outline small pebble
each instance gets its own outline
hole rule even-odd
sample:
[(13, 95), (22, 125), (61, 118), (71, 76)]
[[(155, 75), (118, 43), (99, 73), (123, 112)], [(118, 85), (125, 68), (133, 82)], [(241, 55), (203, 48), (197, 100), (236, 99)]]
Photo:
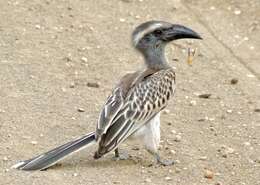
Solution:
[(215, 10), (216, 9), (213, 5), (212, 7), (211, 5), (210, 10)]
[(234, 112), (230, 109), (226, 110), (227, 113), (231, 113)]
[(67, 56), (62, 59), (65, 60), (67, 62), (71, 62), (73, 60), (69, 57), (71, 56)]
[(31, 141), (31, 144), (36, 145), (39, 143), (36, 141)]
[(174, 134), (178, 133), (174, 130), (171, 130), (172, 135), (173, 134)]
[(234, 85), (238, 83), (238, 79), (236, 78), (232, 78), (234, 79), (231, 79), (230, 83), (233, 85)]
[(86, 57), (82, 57), (81, 60), (86, 63), (88, 62), (88, 59)]
[(256, 76), (252, 74), (247, 74), (247, 77), (252, 78), (254, 78)]
[(180, 142), (181, 140), (181, 136), (180, 135), (176, 135), (174, 139), (175, 142)]
[(214, 118), (208, 118), (209, 121), (214, 121), (216, 119)]
[(120, 18), (120, 22), (125, 22), (126, 20), (124, 18)]
[(5, 156), (3, 159), (3, 161), (7, 161), (8, 159), (9, 158)]
[(113, 181), (113, 184), (121, 184), (120, 181)]
[(226, 153), (223, 153), (222, 156), (223, 158), (227, 158), (228, 157)]
[(76, 173), (74, 173), (73, 176), (76, 177), (79, 175)]
[(234, 11), (235, 16), (236, 15), (240, 15), (241, 14), (241, 10), (238, 10), (238, 9)]
[(253, 161), (255, 161), (255, 162), (260, 164), (260, 157), (259, 157)]
[(233, 148), (229, 147), (227, 147), (225, 151), (227, 152), (225, 153), (232, 154), (233, 154), (235, 150)]
[(176, 154), (176, 151), (174, 150), (170, 150), (171, 154)]
[(170, 112), (170, 110), (168, 109), (164, 109), (163, 112), (165, 114), (169, 114)]
[(35, 25), (36, 30), (37, 29), (40, 29), (42, 27), (39, 25)]
[(6, 169), (3, 171), (8, 172), (11, 170), (6, 168)]
[(145, 182), (150, 183), (152, 182), (150, 178), (146, 178), (145, 181)]
[(250, 46), (250, 50), (254, 50), (256, 48), (254, 46)]
[(182, 172), (181, 171), (181, 169), (179, 168), (175, 168), (175, 172), (178, 173)]
[(191, 100), (190, 103), (191, 106), (194, 106), (198, 103), (194, 100)]
[(207, 93), (203, 94), (201, 94), (197, 97), (202, 98), (208, 99), (209, 97), (210, 99), (211, 94)]
[(67, 91), (66, 88), (63, 87), (61, 88), (62, 92), (66, 92)]
[(212, 171), (208, 170), (205, 170), (204, 175), (205, 178), (212, 179), (214, 175)]
[(207, 120), (204, 118), (199, 118), (197, 121), (202, 122)]
[(77, 108), (78, 112), (84, 112), (86, 111), (82, 108), (78, 108), (78, 110)]
[(202, 156), (198, 158), (200, 159), (198, 160), (202, 160), (203, 161), (207, 160), (207, 156)]
[(88, 82), (87, 85), (88, 87), (99, 88), (100, 86), (98, 83), (94, 82)]
[(73, 82), (71, 82), (69, 86), (71, 88), (75, 88), (75, 83)]
[(164, 178), (166, 179), (164, 180), (168, 181), (172, 180), (172, 178), (168, 176)]
[(252, 144), (249, 142), (244, 142), (243, 144), (246, 146), (250, 146)]
[(173, 145), (173, 143), (172, 143), (168, 140), (166, 140), (166, 143), (169, 145)]

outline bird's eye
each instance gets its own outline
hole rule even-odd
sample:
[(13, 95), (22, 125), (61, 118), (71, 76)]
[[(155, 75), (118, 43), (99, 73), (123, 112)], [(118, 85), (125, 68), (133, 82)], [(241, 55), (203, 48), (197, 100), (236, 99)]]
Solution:
[(153, 32), (157, 35), (163, 34), (162, 33), (162, 31), (160, 30), (156, 30)]
[(148, 42), (151, 40), (149, 36), (145, 36), (144, 39), (147, 43)]

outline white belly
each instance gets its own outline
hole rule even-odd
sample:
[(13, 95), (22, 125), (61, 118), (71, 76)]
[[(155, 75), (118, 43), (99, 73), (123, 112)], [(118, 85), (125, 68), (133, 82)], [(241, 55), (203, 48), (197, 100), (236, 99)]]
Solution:
[(137, 139), (143, 143), (146, 149), (152, 152), (157, 152), (159, 146), (160, 140), (160, 114), (159, 112), (156, 116), (142, 127), (134, 134), (131, 136), (135, 139)]

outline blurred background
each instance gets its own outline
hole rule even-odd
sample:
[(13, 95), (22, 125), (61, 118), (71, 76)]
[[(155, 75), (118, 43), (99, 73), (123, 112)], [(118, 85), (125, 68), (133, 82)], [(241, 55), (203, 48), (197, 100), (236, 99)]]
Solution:
[[(0, 171), (0, 184), (62, 184), (158, 184), (199, 185), (203, 184), (222, 185), (260, 185), (260, 61), (260, 0), (199, 0), (166, 0), (162, 1), (150, 0), (56, 0), (31, 0), (0, 0)], [(176, 67), (177, 83), (177, 90), (174, 98), (162, 115), (162, 139), (160, 150), (162, 157), (176, 160), (176, 165), (169, 167), (156, 167), (151, 165), (153, 158), (138, 144), (123, 144), (122, 148), (132, 156), (130, 160), (116, 162), (111, 160), (112, 153), (97, 161), (92, 160), (94, 147), (89, 151), (83, 151), (65, 160), (58, 166), (43, 172), (22, 172), (9, 168), (19, 160), (28, 158), (81, 135), (94, 129), (100, 109), (116, 81), (127, 72), (134, 71), (142, 67), (142, 57), (131, 47), (131, 32), (138, 24), (149, 20), (162, 20), (187, 26), (201, 34), (204, 40), (200, 41), (186, 40), (179, 40), (167, 47), (167, 56), (171, 65)], [(187, 65), (187, 48), (197, 49), (192, 66)]]

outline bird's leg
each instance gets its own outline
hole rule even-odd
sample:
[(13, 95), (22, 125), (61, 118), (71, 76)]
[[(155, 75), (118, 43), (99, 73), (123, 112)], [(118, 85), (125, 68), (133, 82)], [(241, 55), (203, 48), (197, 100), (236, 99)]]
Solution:
[(160, 158), (158, 150), (160, 141), (160, 114), (157, 114), (154, 118), (147, 123), (145, 127), (142, 128), (142, 130), (140, 130), (138, 134), (142, 136), (143, 136), (142, 140), (147, 151), (154, 156), (156, 161), (156, 165), (161, 165), (166, 166), (173, 165), (174, 163), (173, 161), (169, 160), (163, 160)]
[(174, 165), (174, 160), (165, 160), (161, 159), (160, 155), (159, 155), (158, 151), (151, 150), (147, 149), (148, 152), (154, 156), (155, 160), (155, 166), (159, 165), (166, 166)]
[(126, 160), (130, 157), (129, 156), (128, 154), (124, 152), (125, 153), (120, 152), (122, 153), (119, 153), (119, 149), (117, 147), (115, 150), (115, 157), (114, 155), (113, 160)]
[(115, 158), (119, 158), (119, 151), (117, 147), (115, 150)]

